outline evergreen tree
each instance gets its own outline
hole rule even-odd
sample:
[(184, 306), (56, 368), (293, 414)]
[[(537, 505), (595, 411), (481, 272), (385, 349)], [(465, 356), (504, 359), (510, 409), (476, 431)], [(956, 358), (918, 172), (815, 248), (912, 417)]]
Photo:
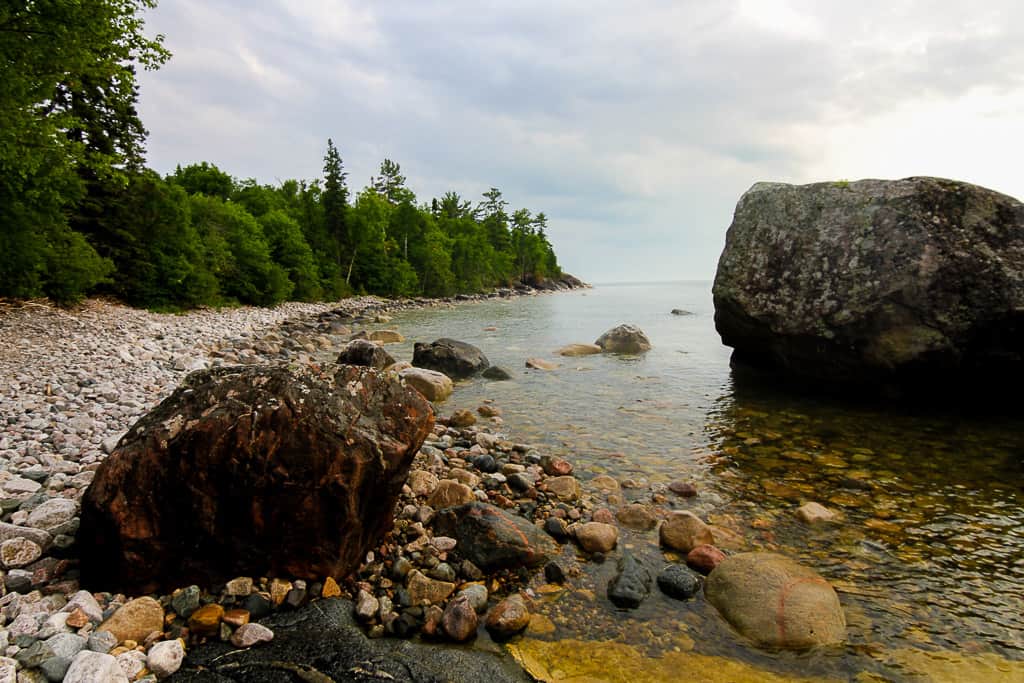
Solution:
[(345, 270), (345, 282), (350, 283), (358, 242), (351, 233), (347, 215), (348, 209), (348, 193), (345, 181), (347, 174), (343, 170), (342, 159), (332, 140), (328, 138), (328, 146), (324, 161), (324, 186), (321, 198), (326, 233), (334, 242), (334, 249), (337, 264)]
[(406, 178), (401, 173), (400, 165), (386, 158), (381, 164), (378, 176), (371, 178), (371, 187), (393, 205), (398, 205), (404, 202), (415, 203), (415, 195), (405, 186)]

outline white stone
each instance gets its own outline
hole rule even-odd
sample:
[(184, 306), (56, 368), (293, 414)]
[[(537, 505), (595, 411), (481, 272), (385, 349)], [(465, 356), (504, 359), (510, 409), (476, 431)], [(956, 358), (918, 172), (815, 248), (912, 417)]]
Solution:
[(116, 657), (116, 662), (126, 677), (130, 680), (134, 680), (142, 671), (146, 666), (146, 655), (136, 650), (131, 650), (121, 654)]
[(60, 633), (49, 638), (45, 641), (47, 646), (52, 650), (55, 656), (71, 660), (80, 652), (85, 648), (87, 641), (85, 637), (72, 633)]
[(185, 653), (184, 648), (180, 640), (158, 642), (153, 645), (148, 654), (147, 661), (147, 667), (159, 678), (167, 677), (177, 671), (181, 666)]
[(5, 657), (0, 657), (0, 683), (17, 683), (17, 661), (11, 658)]
[(53, 498), (43, 503), (30, 513), (26, 525), (33, 528), (49, 530), (71, 521), (78, 512), (78, 506), (75, 501), (65, 498)]
[(103, 611), (92, 593), (86, 590), (80, 590), (73, 595), (62, 610), (69, 613), (77, 609), (81, 609), (84, 614), (92, 621), (97, 622), (101, 621), (103, 616)]
[(42, 550), (39, 545), (30, 540), (23, 538), (16, 538), (3, 541), (0, 545), (0, 563), (7, 568), (16, 568), (23, 567), (34, 562), (42, 556)]
[(239, 627), (232, 636), (231, 641), (236, 647), (250, 647), (259, 643), (270, 642), (274, 636), (273, 631), (263, 625), (255, 623), (248, 623)]
[(84, 650), (75, 657), (64, 678), (63, 683), (128, 683), (129, 679), (124, 673), (118, 663), (117, 659), (110, 655)]

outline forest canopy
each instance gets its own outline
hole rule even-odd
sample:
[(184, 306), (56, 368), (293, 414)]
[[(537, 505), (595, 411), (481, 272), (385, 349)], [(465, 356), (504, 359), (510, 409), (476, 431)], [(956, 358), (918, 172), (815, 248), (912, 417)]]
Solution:
[(340, 149), (328, 138), (321, 179), (284, 181), (274, 185), (238, 179), (207, 161), (180, 166), (164, 178), (144, 165), (145, 130), (137, 112), (137, 69), (158, 69), (170, 56), (160, 36), (146, 38), (140, 12), (156, 5), (155, 0), (34, 0), (6, 4), (0, 11), (0, 296), (22, 298), (46, 295), (64, 304), (92, 294), (110, 294), (136, 306), (165, 309), (238, 303), (269, 305), (285, 300), (328, 300), (360, 292), (394, 296), (443, 296), (559, 277), (561, 272), (547, 234), (547, 216), (524, 209), (510, 211), (499, 189), (491, 188), (476, 204), (454, 192), (420, 203), (395, 160), (385, 159), (365, 189), (350, 195)]

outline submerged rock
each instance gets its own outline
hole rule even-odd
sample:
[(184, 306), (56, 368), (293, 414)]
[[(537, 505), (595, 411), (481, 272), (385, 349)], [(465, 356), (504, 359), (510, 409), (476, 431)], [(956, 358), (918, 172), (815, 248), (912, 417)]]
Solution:
[(897, 389), (937, 389), (940, 396), (950, 396), (960, 381), (991, 390), (1016, 385), (1024, 371), (1024, 203), (970, 183), (917, 176), (897, 181), (869, 180), (796, 186), (777, 183), (756, 183), (739, 201), (719, 263), (713, 290), (716, 327), (737, 362), (779, 368), (791, 374), (835, 385), (883, 385)]
[(722, 561), (709, 576), (705, 584), (705, 592), (708, 599), (739, 632), (761, 646), (798, 649), (841, 642), (845, 639), (846, 626), (845, 617), (836, 592), (828, 582), (814, 571), (780, 555), (761, 552), (750, 552), (731, 556)]
[(618, 562), (616, 574), (607, 586), (607, 595), (610, 601), (618, 607), (627, 608), (637, 608), (645, 598), (649, 595), (652, 578), (649, 570), (640, 563), (632, 554), (627, 552), (622, 555)]
[(393, 508), (416, 452), (433, 426), (433, 410), (423, 398), (390, 375), (371, 369), (341, 365), (334, 375), (276, 367), (229, 367), (191, 374), (178, 390), (134, 426), (100, 468), (83, 498), (79, 541), (83, 586), (141, 593), (191, 583), (210, 585), (239, 576), (288, 575), (309, 579), (348, 575), (391, 526)]
[(702, 581), (700, 576), (679, 564), (670, 564), (663, 569), (657, 577), (657, 584), (663, 593), (675, 599), (684, 600), (693, 597), (700, 589)]
[(485, 626), (489, 633), (497, 640), (507, 639), (525, 630), (530, 622), (531, 616), (526, 604), (521, 595), (516, 593), (501, 601), (490, 610), (486, 617)]
[(560, 355), (570, 357), (575, 357), (598, 354), (602, 352), (602, 348), (596, 344), (589, 344), (575, 343), (564, 346), (556, 352)]
[(659, 531), (660, 542), (664, 546), (677, 550), (688, 552), (700, 545), (711, 544), (715, 541), (710, 527), (694, 514), (688, 511), (676, 511), (669, 515), (661, 525)]
[(490, 366), (490, 362), (480, 349), (468, 343), (446, 338), (441, 338), (429, 344), (417, 342), (414, 346), (414, 354), (412, 363), (415, 367), (438, 371), (452, 378), (459, 379), (469, 377), (482, 371)]
[(652, 348), (650, 341), (642, 330), (634, 324), (623, 324), (604, 332), (594, 343), (605, 352), (612, 353), (635, 354), (645, 352)]

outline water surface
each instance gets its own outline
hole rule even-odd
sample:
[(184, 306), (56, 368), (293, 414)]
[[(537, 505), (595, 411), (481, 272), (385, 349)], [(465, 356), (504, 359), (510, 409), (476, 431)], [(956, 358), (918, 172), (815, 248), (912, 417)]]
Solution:
[[(478, 345), (492, 362), (513, 372), (512, 382), (462, 382), (442, 411), (475, 407), (487, 398), (502, 408), (510, 437), (573, 460), (583, 481), (605, 472), (631, 485), (622, 491), (628, 501), (652, 502), (673, 479), (695, 481), (701, 495), (686, 501), (667, 494), (662, 506), (693, 510), (733, 534), (725, 545), (738, 549), (770, 549), (788, 554), (817, 569), (837, 587), (849, 621), (847, 645), (806, 654), (774, 653), (754, 649), (731, 631), (701, 598), (682, 604), (655, 593), (638, 611), (618, 611), (603, 596), (614, 563), (588, 563), (581, 590), (543, 597), (544, 609), (559, 628), (551, 639), (616, 640), (657, 659), (682, 650), (739, 661), (783, 674), (840, 678), (914, 680), (940, 679), (951, 656), (975, 658), (1009, 681), (1024, 675), (1024, 497), (1024, 422), (1012, 412), (966, 416), (949, 411), (804, 397), (734, 376), (714, 326), (709, 282), (663, 284), (609, 285), (572, 293), (462, 304), (446, 311), (422, 310), (400, 313), (393, 322), (409, 341), (388, 348), (397, 359), (410, 359), (412, 342), (451, 337)], [(567, 343), (592, 342), (604, 331), (624, 321), (640, 325), (655, 347), (645, 355), (562, 358), (553, 352)], [(656, 567), (675, 558), (658, 550), (656, 534), (625, 532), (621, 543)], [(840, 513), (839, 523), (811, 529), (794, 519), (795, 508), (813, 499)], [(525, 369), (524, 360), (535, 355), (561, 364), (552, 372)]]

